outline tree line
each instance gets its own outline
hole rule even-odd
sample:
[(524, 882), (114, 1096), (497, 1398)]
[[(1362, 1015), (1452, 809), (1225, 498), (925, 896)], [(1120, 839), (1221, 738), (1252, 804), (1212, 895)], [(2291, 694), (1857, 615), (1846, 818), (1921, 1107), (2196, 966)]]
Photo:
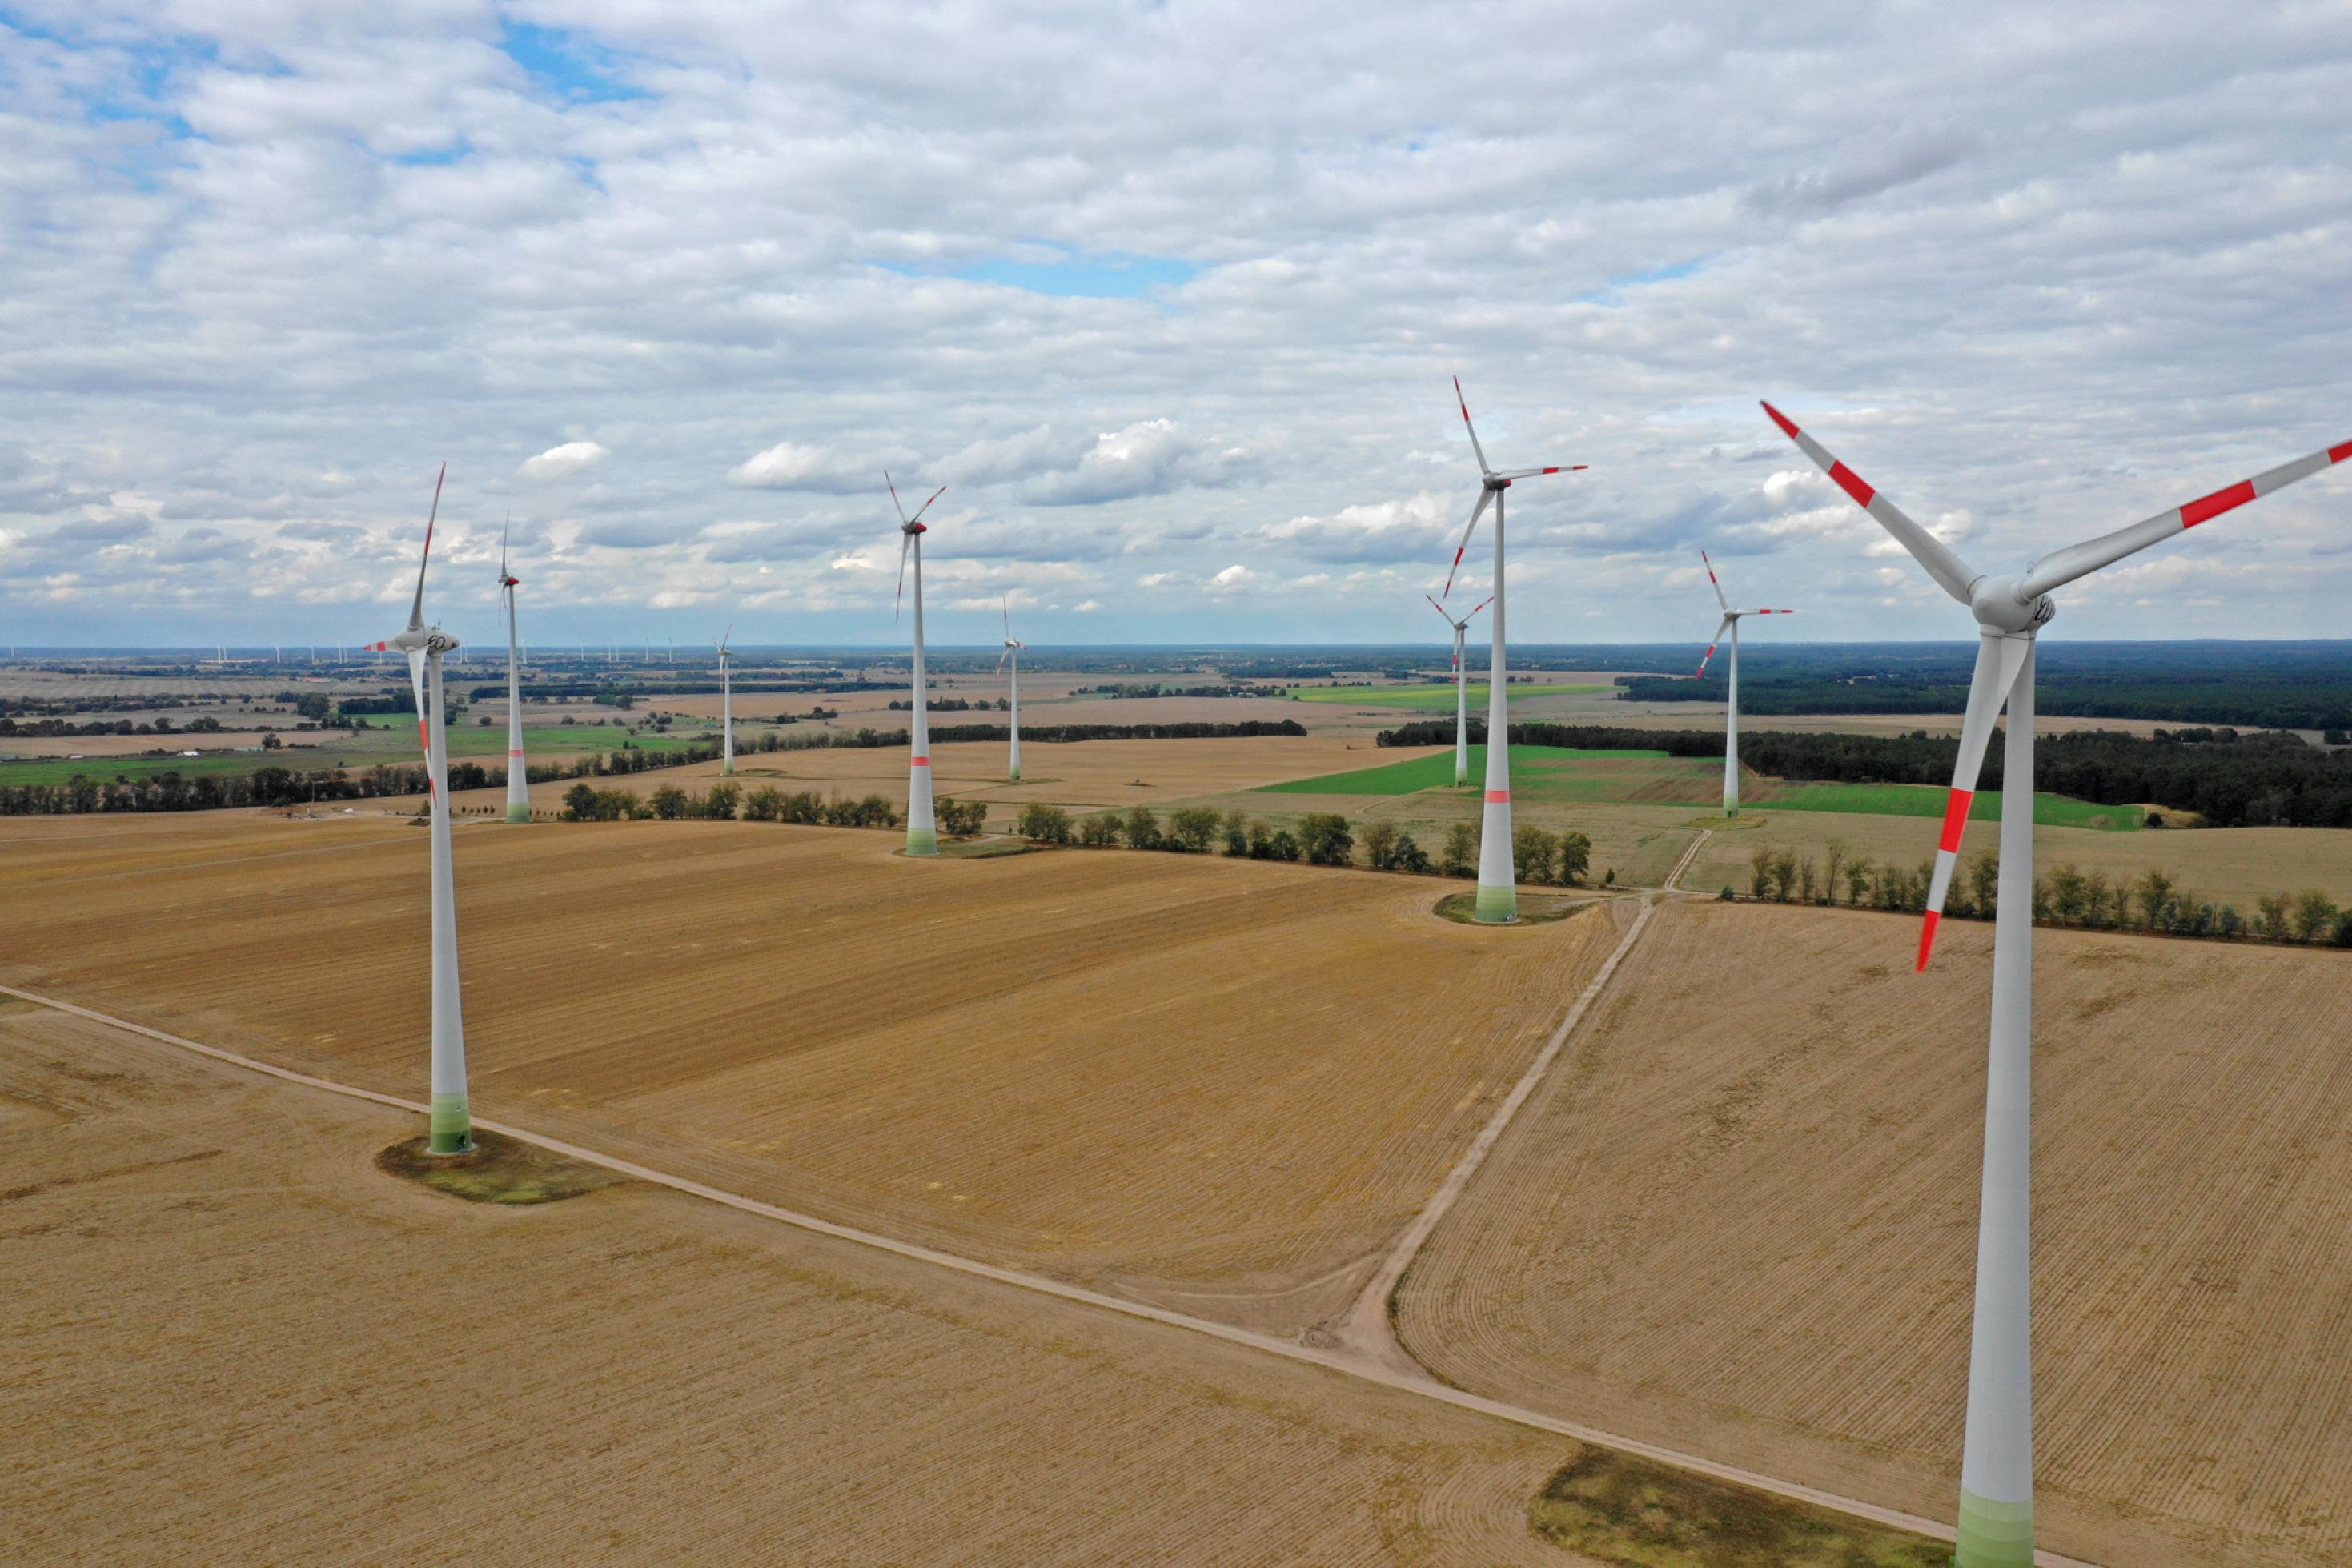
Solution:
[[(2084, 731), (2036, 737), (2036, 788), (2107, 806), (2153, 803), (2199, 815), (2212, 826), (2352, 826), (2352, 752), (2325, 752), (2288, 734), (2189, 729), (2145, 737), (2115, 732)], [(1895, 737), (1763, 730), (1742, 735), (1742, 763), (1759, 772), (1795, 780), (1948, 786), (1958, 757), (1958, 738), (1915, 731)], [(1511, 743), (1598, 749), (1662, 749), (1677, 758), (1720, 758), (1725, 748), (1720, 730), (1650, 731), (1614, 727), (1527, 723), (1509, 726)], [(1452, 721), (1412, 722), (1378, 737), (1381, 746), (1440, 746), (1454, 739)], [(2006, 736), (1997, 730), (1990, 740), (1979, 788), (2000, 789)], [(1483, 745), (1486, 727), (1474, 718), (1470, 738)]]
[[(2352, 946), (2352, 908), (2339, 908), (2329, 895), (2316, 889), (2263, 894), (2250, 914), (2203, 897), (2165, 868), (2150, 868), (2132, 877), (2063, 862), (2035, 878), (2032, 892), (2032, 919), (2037, 924), (2230, 940), (2252, 938)], [(1853, 854), (1843, 840), (1831, 839), (1820, 857), (1762, 845), (1750, 854), (1748, 896), (1757, 900), (1828, 905), (1846, 905), (1917, 914), (1925, 908), (1932, 877), (1932, 858), (1906, 865)], [(1944, 914), (1954, 918), (1991, 920), (1999, 912), (1999, 852), (1989, 848), (1960, 862), (1947, 891)], [(1726, 885), (1719, 896), (1732, 898), (1735, 890)]]

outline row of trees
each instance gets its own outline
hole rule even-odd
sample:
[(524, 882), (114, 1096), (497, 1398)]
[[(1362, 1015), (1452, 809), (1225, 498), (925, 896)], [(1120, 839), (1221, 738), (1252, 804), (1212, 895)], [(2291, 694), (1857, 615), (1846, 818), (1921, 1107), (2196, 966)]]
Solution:
[[(2250, 937), (2352, 946), (2352, 908), (2341, 908), (2322, 890), (2263, 894), (2250, 917), (2230, 904), (2203, 898), (2161, 867), (2131, 877), (2085, 871), (2067, 862), (2034, 879), (2032, 911), (2036, 923), (2224, 939)], [(1821, 858), (1761, 846), (1750, 855), (1749, 894), (1759, 900), (1829, 904), (1843, 902), (1853, 906), (1915, 913), (1924, 909), (1930, 886), (1933, 860), (1903, 865), (1854, 855), (1842, 841), (1831, 840)], [(2000, 863), (1998, 852), (1988, 848), (1957, 866), (1943, 908), (1952, 917), (1992, 919), (1998, 912)]]

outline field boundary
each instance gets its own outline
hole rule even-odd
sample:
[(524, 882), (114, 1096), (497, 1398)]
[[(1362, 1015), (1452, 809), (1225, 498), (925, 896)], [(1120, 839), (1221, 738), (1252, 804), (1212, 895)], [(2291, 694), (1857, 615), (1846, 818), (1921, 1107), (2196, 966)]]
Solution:
[[(800, 1229), (981, 1279), (1216, 1339), (1536, 1430), (1638, 1456), (1675, 1469), (1788, 1498), (1946, 1542), (1957, 1539), (1954, 1525), (1709, 1459), (1454, 1388), (1433, 1379), (1242, 1328), (1112, 1296), (793, 1211), (509, 1124), (477, 1117), (475, 1125), (655, 1185)], [(421, 1103), (310, 1074), (16, 987), (0, 984), (0, 993), (265, 1076), (425, 1117), (430, 1109)], [(2034, 1561), (2044, 1568), (2098, 1568), (2098, 1564), (2039, 1550)]]

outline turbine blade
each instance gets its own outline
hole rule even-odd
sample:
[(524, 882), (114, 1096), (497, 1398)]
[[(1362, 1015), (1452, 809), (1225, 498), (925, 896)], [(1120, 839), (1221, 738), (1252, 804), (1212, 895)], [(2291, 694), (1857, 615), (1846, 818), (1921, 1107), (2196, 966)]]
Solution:
[(1454, 619), (1435, 597), (1425, 593), (1424, 598), (1449, 625), (1456, 624)]
[(1448, 594), (1475, 527), (1496, 493), (1483, 489), (1474, 509), (1451, 567), (1444, 591)]
[(1589, 465), (1560, 465), (1496, 473), (1494, 477), (1514, 480), (1528, 477), (1588, 470)]
[(943, 494), (947, 486), (943, 485), (926, 500), (909, 521), (919, 523), (930, 506)]
[(1457, 399), (1475, 453), (1483, 475), (1491, 476), (1493, 472), (1488, 464), (1475, 433), (1468, 413), (1457, 375), (1453, 378)]
[(903, 526), (908, 520), (901, 503), (895, 489), (895, 485), (886, 468), (886, 484), (888, 487), (894, 506)]
[(421, 747), (429, 770), (431, 758), (431, 743), (425, 674), (426, 653), (423, 648), (412, 648), (406, 651), (419, 724)]
[(1003, 623), (1004, 636), (1008, 643), (1010, 643), (1009, 618), (1009, 594), (1003, 598), (1001, 604), (1001, 612)]
[(1464, 618), (1465, 622), (1487, 607), (1494, 601), (1492, 595), (1487, 600), (1482, 601), (1469, 612)]
[(2023, 580), (2020, 590), (2029, 600), (2113, 563), (2151, 545), (2352, 457), (2351, 441), (2279, 466), (2187, 504), (2106, 535), (2062, 549), (2034, 564)]
[[(1928, 962), (1986, 751), (1996, 719), (2015, 684), (2032, 644), (2031, 638), (1982, 632), (1962, 728), (1960, 745), (1928, 893), (1915, 972), (1924, 972)], [(2004, 810), (2032, 810), (2032, 801), (2016, 802), (2004, 796)]]
[(914, 536), (911, 532), (902, 531), (902, 549), (898, 578), (898, 597), (894, 606), (894, 624), (898, 622), (903, 602), (906, 566), (908, 553)]
[(1978, 576), (1954, 552), (1808, 435), (1769, 402), (1760, 404), (1774, 423), (1860, 506), (1892, 534), (1945, 591), (1963, 604), (1970, 602), (1970, 590)]
[(726, 632), (720, 640), (719, 645), (722, 655), (729, 652), (734, 622), (730, 621)]
[(433, 535), (437, 520), (437, 507), (446, 476), (446, 461), (437, 476), (424, 548), (421, 557), (418, 579), (408, 625), (410, 630), (423, 630), (422, 600)]
[(1702, 549), (1702, 559), (1712, 586), (1720, 606), (1727, 616), (1730, 612), (1730, 608), (1706, 552)]
[(1703, 676), (1714, 653), (1720, 644), (1726, 632), (1731, 627), (1734, 618), (1727, 610), (1696, 671), (1697, 676)]
[(1011, 651), (1011, 646), (1009, 643), (1000, 655), (1000, 662), (997, 667), (997, 673), (1003, 673)]
[(502, 525), (500, 575), (501, 586), (504, 586), (505, 580), (510, 574), (509, 568), (509, 540), (510, 533), (510, 510)]

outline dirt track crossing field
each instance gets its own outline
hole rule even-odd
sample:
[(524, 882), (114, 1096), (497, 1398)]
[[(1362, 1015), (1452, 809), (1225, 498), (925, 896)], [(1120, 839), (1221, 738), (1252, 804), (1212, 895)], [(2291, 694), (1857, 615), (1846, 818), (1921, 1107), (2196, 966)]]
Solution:
[(412, 1130), (409, 1117), (222, 1068), (55, 1011), (0, 1001), (0, 1127), (11, 1186), (1, 1239), (0, 1502), (14, 1559), (102, 1563), (416, 1560), (867, 1563), (1358, 1562), (1580, 1564), (1528, 1535), (1526, 1502), (1576, 1444), (1204, 1339), (956, 1276), (635, 1184), (530, 1210), (467, 1204), (376, 1173), (372, 1153)]
[[(1933, 1514), (1949, 1508), (1959, 1449), (1981, 1118), (1989, 926), (1949, 926), (1928, 977), (1908, 973), (1914, 922), (1873, 915), (1681, 902), (1663, 906), (1572, 1047), (1413, 1265), (1399, 1298), (1402, 1344), (1449, 1382), (1758, 1468)], [(2110, 1563), (2339, 1564), (2352, 1552), (2352, 1383), (2343, 1374), (2352, 1322), (2352, 1072), (2342, 1009), (2352, 966), (2344, 955), (2037, 932), (2036, 1300), (2039, 1508), (2047, 1546)]]
[[(1433, 918), (1437, 882), (1177, 856), (1069, 852), (984, 862), (908, 862), (885, 834), (743, 824), (470, 826), (457, 836), (473, 1088), (478, 1113), (572, 1138), (761, 1198), (1214, 1317), (1295, 1333), (1341, 1308), (1385, 1241), (1423, 1201), (1615, 941), (1607, 910), (1524, 931), (1486, 931)], [(12, 933), (0, 978), (363, 1086), (413, 1094), (425, 1069), (424, 832), (379, 821), (305, 823), (247, 816), (163, 831), (144, 821), (34, 842), (0, 870), (0, 918)]]

